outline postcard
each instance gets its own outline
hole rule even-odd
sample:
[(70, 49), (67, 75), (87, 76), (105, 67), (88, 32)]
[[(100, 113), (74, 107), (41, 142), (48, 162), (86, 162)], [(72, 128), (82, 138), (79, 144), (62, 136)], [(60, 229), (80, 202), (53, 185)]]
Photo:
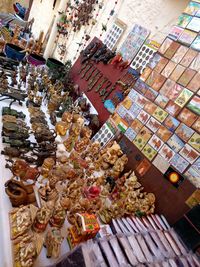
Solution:
[(190, 146), (187, 144), (181, 149), (182, 150), (178, 153), (183, 157), (191, 164), (193, 164), (198, 158), (200, 154)]
[(164, 142), (167, 142), (172, 135), (172, 133), (163, 125), (161, 125), (156, 133)]
[(174, 84), (176, 85), (172, 88), (171, 89), (169, 92), (169, 96), (168, 97), (173, 101), (175, 101), (181, 93), (182, 92), (184, 88), (180, 85), (178, 84)]
[(158, 136), (154, 134), (149, 141), (148, 144), (152, 145), (150, 146), (152, 147), (157, 151), (159, 151), (161, 147), (162, 147), (164, 143)]
[(194, 132), (194, 130), (193, 130), (187, 126), (183, 123), (181, 123), (178, 128), (177, 128), (175, 132), (176, 132), (176, 133), (183, 141), (187, 142), (190, 138)]
[(197, 55), (198, 55), (198, 52), (190, 48), (185, 55), (181, 61), (180, 64), (186, 67), (190, 67), (189, 66)]
[(192, 194), (185, 202), (191, 209), (197, 205), (200, 204), (200, 189), (195, 189), (197, 190), (192, 193)]
[(172, 101), (170, 100), (165, 109), (167, 112), (173, 116), (176, 116), (179, 112), (181, 109), (179, 106)]
[(200, 87), (200, 82), (199, 84), (200, 78), (200, 73), (196, 73), (195, 75), (187, 86), (188, 89), (194, 92), (197, 92), (198, 91)]
[(131, 114), (127, 112), (123, 118), (127, 123), (129, 125), (131, 125), (134, 119)]
[(199, 174), (200, 172), (200, 158), (198, 159), (197, 160), (193, 165), (193, 167)]
[(160, 154), (157, 154), (157, 155), (152, 163), (153, 163), (154, 166), (163, 174), (166, 172), (170, 165)]
[(159, 107), (158, 106), (152, 115), (154, 117), (158, 120), (158, 121), (163, 122), (168, 115), (168, 113)]
[(146, 144), (153, 134), (149, 129), (144, 126), (140, 131), (139, 133), (136, 137), (133, 142), (138, 148), (139, 150), (143, 150), (142, 149)]
[(153, 89), (157, 91), (159, 91), (162, 86), (166, 80), (166, 77), (162, 75), (159, 73), (157, 73), (153, 83), (152, 86)]
[(192, 79), (195, 75), (196, 73), (196, 71), (189, 68), (187, 68), (181, 76), (178, 81), (178, 83), (185, 87), (187, 87), (188, 84)]
[[(140, 79), (138, 79), (134, 85), (134, 89), (131, 90), (134, 90), (136, 93), (135, 89), (136, 90), (142, 94), (145, 94), (148, 89), (148, 85)], [(136, 98), (134, 98), (134, 95), (132, 98), (132, 94), (130, 97), (130, 92), (128, 96), (129, 96), (134, 102)]]
[(154, 101), (158, 94), (159, 93), (154, 90), (150, 88), (148, 88), (148, 89), (145, 94), (145, 95), (149, 100)]
[(159, 153), (163, 158), (169, 162), (170, 162), (170, 161), (173, 157), (175, 154), (175, 153), (168, 145), (164, 144), (160, 150)]
[(155, 67), (155, 68), (153, 69), (159, 73), (163, 72), (162, 71), (169, 61), (167, 58), (163, 57), (162, 56), (158, 63)]
[(165, 108), (165, 107), (169, 101), (169, 99), (165, 96), (161, 94), (159, 94), (155, 100), (155, 104), (156, 102), (161, 108)]
[(196, 133), (194, 133), (192, 137), (190, 139), (188, 143), (199, 152), (200, 152), (200, 134)]
[(134, 119), (131, 125), (131, 128), (137, 133), (139, 133), (140, 129), (144, 126), (143, 125), (138, 119)]
[(170, 79), (176, 82), (181, 76), (184, 72), (186, 68), (187, 67), (185, 67), (181, 65), (177, 65), (176, 67), (170, 76)]
[(186, 28), (193, 31), (198, 32), (200, 31), (200, 18), (196, 17), (193, 17), (189, 24), (188, 24)]
[(179, 62), (180, 64), (180, 62), (186, 53), (187, 53), (188, 49), (186, 46), (181, 45), (178, 49), (173, 57), (172, 56), (172, 61), (178, 64)]
[(155, 78), (156, 74), (157, 73), (153, 70), (148, 77), (147, 81), (146, 79), (146, 84), (151, 87), (153, 85)]
[(147, 124), (145, 123), (149, 120), (150, 116), (148, 113), (143, 110), (141, 110), (137, 117), (143, 124)]
[(186, 144), (175, 134), (173, 135), (172, 135), (168, 141), (167, 142), (167, 143), (172, 149), (173, 150), (176, 152), (180, 151), (184, 146)]
[(198, 116), (189, 110), (190, 109), (184, 108), (181, 112), (178, 117), (178, 119), (184, 123), (189, 127), (191, 127), (193, 123), (197, 120)]
[[(155, 53), (153, 57), (154, 58), (151, 58), (148, 64), (148, 65), (147, 69), (148, 68), (154, 69), (160, 60), (161, 60), (162, 56), (160, 54), (156, 53)], [(146, 68), (145, 69), (146, 71)]]
[(200, 186), (200, 173), (199, 173), (192, 167), (190, 167), (184, 174), (187, 179), (196, 187), (199, 188)]
[(177, 41), (184, 30), (183, 28), (176, 26), (172, 26), (168, 35), (168, 38), (169, 36), (172, 40)]
[(177, 64), (175, 62), (171, 61), (169, 61), (169, 62), (165, 67), (161, 74), (165, 77), (168, 78), (171, 74), (175, 68)]
[(200, 117), (192, 126), (193, 129), (200, 133)]
[(180, 36), (178, 40), (180, 42), (187, 45), (191, 45), (193, 41), (194, 41), (197, 36), (197, 33), (187, 29), (185, 29)]
[(153, 70), (149, 67), (146, 67), (143, 72), (141, 76), (140, 77), (141, 80), (145, 82), (149, 76), (152, 71)]
[(200, 51), (200, 36), (198, 35), (191, 45), (191, 48), (196, 49), (194, 50)]
[(142, 152), (151, 162), (156, 155), (157, 153), (157, 151), (152, 148), (148, 143), (143, 149)]
[(187, 106), (190, 110), (194, 112), (198, 115), (200, 115), (200, 97), (196, 96), (194, 96), (190, 102), (189, 102)]
[(138, 134), (130, 127), (126, 130), (125, 135), (131, 142), (132, 142), (136, 136)]
[(157, 105), (156, 105), (150, 101), (147, 101), (145, 105), (144, 110), (150, 114), (153, 114), (157, 107)]
[(177, 172), (176, 170), (171, 167), (169, 167), (165, 174), (164, 173), (164, 177), (175, 187), (178, 188), (183, 181), (184, 181), (184, 177)]
[(167, 50), (164, 55), (166, 58), (171, 59), (174, 55), (179, 47), (180, 47), (180, 44), (178, 42), (174, 41), (173, 41)]
[(200, 72), (200, 52), (194, 59), (190, 65), (190, 68), (196, 70), (198, 72)]
[(140, 112), (142, 108), (137, 105), (138, 104), (133, 103), (133, 104), (129, 110), (130, 115), (134, 118), (136, 118), (139, 113)]
[(164, 124), (169, 130), (171, 132), (175, 132), (176, 128), (179, 126), (180, 122), (176, 119), (170, 115), (165, 119)]
[(144, 158), (137, 167), (136, 170), (138, 174), (142, 177), (145, 175), (152, 165), (151, 164), (146, 158)]
[(192, 16), (185, 14), (181, 14), (178, 19), (178, 21), (177, 25), (183, 28), (187, 28), (186, 27), (192, 19)]
[(168, 78), (162, 87), (160, 91), (160, 95), (161, 94), (167, 97), (169, 96), (170, 89), (171, 90), (176, 84), (175, 82), (169, 79)]
[(173, 158), (172, 158), (170, 162), (172, 166), (176, 168), (180, 173), (183, 173), (189, 165), (189, 162), (182, 157), (178, 154), (175, 154)]
[(191, 15), (193, 15), (193, 17), (200, 8), (200, 4), (195, 2), (190, 1), (188, 5), (184, 11), (184, 13)]
[(136, 100), (135, 101), (136, 104), (142, 108), (143, 108), (148, 100), (143, 96), (140, 94), (138, 94), (138, 96)]
[(166, 38), (165, 40), (160, 47), (158, 51), (160, 54), (164, 54), (170, 46), (171, 45), (173, 41), (169, 38)]
[(150, 129), (155, 133), (158, 129), (160, 127), (161, 123), (157, 121), (157, 120), (152, 117), (151, 117), (147, 123), (146, 126)]
[(130, 107), (131, 107), (133, 103), (131, 99), (127, 96), (123, 101), (122, 104), (126, 109), (130, 109)]
[(138, 97), (139, 94), (136, 90), (132, 89), (131, 90), (128, 95), (129, 99), (133, 102), (135, 102)]
[(175, 102), (175, 104), (180, 105), (178, 106), (183, 107), (189, 100), (192, 96), (193, 94), (194, 93), (189, 90), (185, 88), (183, 90), (178, 97)]

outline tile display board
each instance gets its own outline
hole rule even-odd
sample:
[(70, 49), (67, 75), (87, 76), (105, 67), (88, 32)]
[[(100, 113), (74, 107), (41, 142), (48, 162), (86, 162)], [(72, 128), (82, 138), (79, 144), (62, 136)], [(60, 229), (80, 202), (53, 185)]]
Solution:
[(163, 161), (164, 162), (180, 173), (185, 179), (189, 179), (196, 187), (200, 187), (200, 53), (194, 47), (197, 43), (196, 39), (200, 31), (198, 19), (200, 12), (200, 3), (191, 1), (188, 6), (180, 17), (176, 26), (182, 29), (183, 31), (179, 38), (173, 38), (171, 34), (166, 38), (144, 71), (142, 75), (131, 90), (129, 94), (121, 104), (117, 108), (111, 119), (115, 122), (124, 133), (127, 138), (141, 151), (146, 158), (162, 172)]

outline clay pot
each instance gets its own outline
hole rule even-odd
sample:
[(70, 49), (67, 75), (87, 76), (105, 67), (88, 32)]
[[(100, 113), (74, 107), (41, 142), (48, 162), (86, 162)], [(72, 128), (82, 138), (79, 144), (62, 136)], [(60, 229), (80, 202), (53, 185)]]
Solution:
[(38, 66), (45, 65), (46, 61), (43, 57), (36, 54), (30, 54), (27, 58), (28, 62), (31, 64), (35, 66)]
[(24, 50), (18, 46), (15, 46), (17, 45), (7, 43), (5, 46), (5, 53), (7, 57), (17, 61), (22, 61), (24, 58), (26, 54), (26, 52), (21, 52)]
[(53, 58), (48, 58), (46, 63), (47, 67), (51, 68), (49, 69), (54, 69), (64, 67), (64, 64), (61, 62)]

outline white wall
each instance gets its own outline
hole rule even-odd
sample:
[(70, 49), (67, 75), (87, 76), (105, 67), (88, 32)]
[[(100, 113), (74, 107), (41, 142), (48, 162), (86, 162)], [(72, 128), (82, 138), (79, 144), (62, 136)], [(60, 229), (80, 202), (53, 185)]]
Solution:
[[(156, 41), (160, 42), (164, 39), (168, 32), (170, 28), (176, 21), (178, 17), (188, 4), (189, 0), (121, 0), (117, 6), (115, 14), (111, 18), (108, 24), (108, 29), (112, 24), (115, 19), (118, 18), (127, 24), (127, 28), (117, 47), (119, 48), (128, 34), (132, 28), (134, 23), (137, 23), (151, 30), (151, 37)], [(51, 22), (52, 17), (55, 12), (52, 12), (52, 4), (53, 0), (43, 0), (41, 4), (39, 0), (34, 0), (34, 3), (31, 12), (30, 18), (35, 17), (36, 21), (33, 30), (35, 35), (38, 35), (41, 30), (47, 30)], [(86, 32), (90, 31), (90, 26), (87, 28), (82, 28), (80, 32), (76, 33), (71, 33), (69, 40), (63, 43), (67, 46), (67, 52), (65, 57), (63, 60), (71, 59), (73, 62), (75, 56), (77, 57), (79, 53), (77, 53), (78, 45), (75, 43), (80, 43), (86, 29)], [(90, 34), (91, 38), (95, 36), (99, 37), (102, 27), (102, 23), (105, 24), (108, 16), (111, 10), (113, 9), (115, 0), (108, 0), (104, 2), (104, 6), (100, 13), (99, 11), (98, 21)], [(58, 51), (55, 51), (54, 55), (57, 59), (61, 59), (59, 57)], [(101, 38), (104, 39), (106, 32)]]

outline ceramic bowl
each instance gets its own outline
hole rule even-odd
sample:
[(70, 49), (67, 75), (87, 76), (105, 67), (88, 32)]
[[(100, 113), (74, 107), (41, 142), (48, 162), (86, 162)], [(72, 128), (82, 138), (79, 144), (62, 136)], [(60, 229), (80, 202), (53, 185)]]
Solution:
[(5, 46), (5, 53), (7, 57), (14, 60), (21, 61), (23, 60), (26, 54), (26, 52), (21, 52), (24, 50), (18, 46), (17, 46), (13, 44), (7, 43)]
[(45, 65), (46, 61), (43, 57), (36, 54), (31, 54), (27, 57), (27, 61), (31, 64), (35, 66)]
[(61, 68), (59, 67), (64, 67), (64, 64), (61, 62), (53, 58), (48, 58), (46, 64), (50, 69)]

